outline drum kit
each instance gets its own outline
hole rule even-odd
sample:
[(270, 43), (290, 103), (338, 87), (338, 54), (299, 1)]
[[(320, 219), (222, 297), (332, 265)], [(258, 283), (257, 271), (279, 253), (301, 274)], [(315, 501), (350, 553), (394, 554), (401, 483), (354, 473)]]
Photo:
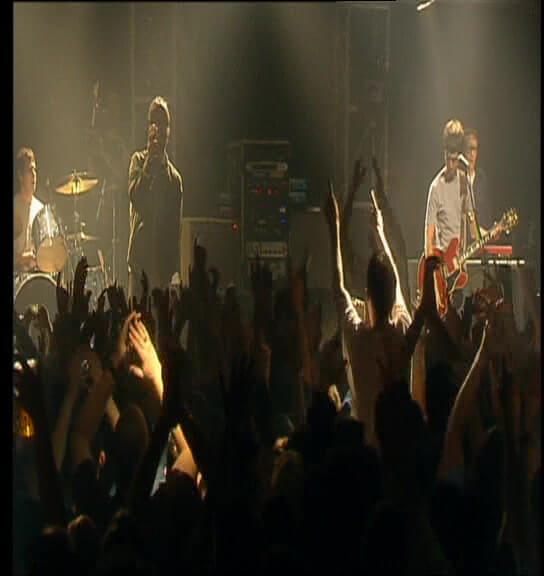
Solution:
[[(56, 186), (55, 191), (59, 195), (72, 197), (74, 202), (72, 231), (63, 225), (51, 204), (45, 204), (35, 217), (32, 226), (31, 234), (35, 251), (36, 269), (30, 272), (15, 274), (15, 294), (14, 303), (17, 314), (23, 315), (28, 307), (44, 305), (52, 320), (57, 313), (56, 292), (56, 275), (61, 271), (65, 282), (73, 279), (78, 261), (90, 251), (101, 238), (86, 234), (85, 223), (80, 219), (76, 204), (81, 196), (95, 189), (99, 181), (95, 176), (86, 172), (74, 172), (66, 177)], [(95, 306), (98, 297), (107, 284), (107, 272), (101, 250), (97, 250), (99, 265), (89, 267), (87, 272), (86, 289), (92, 291), (91, 304)], [(15, 238), (21, 231), (21, 222), (14, 221)]]

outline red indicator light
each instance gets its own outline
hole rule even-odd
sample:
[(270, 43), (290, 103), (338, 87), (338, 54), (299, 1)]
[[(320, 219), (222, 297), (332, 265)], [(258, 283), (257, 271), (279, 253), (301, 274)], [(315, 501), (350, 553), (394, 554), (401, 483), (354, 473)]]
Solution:
[(239, 228), (238, 224), (237, 223), (233, 223), (232, 226), (232, 230), (235, 232), (237, 232)]

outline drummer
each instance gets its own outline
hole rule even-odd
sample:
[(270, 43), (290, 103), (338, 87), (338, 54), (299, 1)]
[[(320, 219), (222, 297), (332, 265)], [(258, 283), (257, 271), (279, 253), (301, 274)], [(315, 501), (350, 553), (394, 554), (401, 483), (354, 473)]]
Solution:
[(35, 254), (32, 239), (32, 224), (35, 217), (44, 205), (35, 195), (37, 179), (37, 170), (35, 156), (32, 149), (25, 147), (17, 151), (15, 166), (15, 181), (14, 216), (14, 267), (16, 273), (32, 270), (36, 268)]

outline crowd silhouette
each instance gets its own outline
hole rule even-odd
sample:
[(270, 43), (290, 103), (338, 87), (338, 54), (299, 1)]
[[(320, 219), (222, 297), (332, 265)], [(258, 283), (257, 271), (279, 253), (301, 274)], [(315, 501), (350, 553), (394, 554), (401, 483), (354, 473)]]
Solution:
[[(262, 261), (252, 267), (252, 316), (245, 318), (236, 286), (220, 289), (220, 279), (203, 246), (195, 242), (188, 287), (151, 288), (143, 274), (141, 299), (129, 301), (115, 283), (99, 295), (95, 309), (85, 288), (87, 260), (79, 261), (72, 285), (64, 288), (59, 274), (57, 285), (58, 316), (50, 319), (44, 308), (14, 317), (15, 339), (13, 380), (15, 415), (29, 414), (32, 433), (14, 435), (13, 518), (14, 574), (158, 574), (165, 570), (187, 573), (231, 573), (324, 572), (344, 574), (540, 574), (540, 305), (529, 269), (522, 274), (529, 320), (523, 332), (516, 327), (512, 307), (493, 283), (466, 300), (461, 316), (451, 307), (445, 320), (437, 315), (432, 273), (437, 259), (426, 260), (424, 289), (416, 310), (410, 311), (396, 264), (405, 249), (391, 222), (389, 206), (376, 213), (374, 251), (367, 270), (368, 295), (364, 303), (349, 295), (349, 202), (340, 209), (331, 185), (323, 209), (330, 236), (337, 329), (323, 337), (321, 305), (309, 297), (304, 264), (291, 263), (286, 281), (277, 284)], [(360, 185), (365, 169), (356, 164), (351, 192)], [(384, 197), (379, 170), (375, 166), (380, 197)]]

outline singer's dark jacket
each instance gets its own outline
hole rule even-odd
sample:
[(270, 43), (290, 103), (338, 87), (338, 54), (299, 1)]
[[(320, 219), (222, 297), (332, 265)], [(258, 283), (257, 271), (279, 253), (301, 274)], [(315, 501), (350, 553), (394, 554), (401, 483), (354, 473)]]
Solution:
[(134, 152), (130, 161), (129, 174), (130, 226), (128, 248), (128, 260), (129, 272), (140, 277), (143, 269), (147, 273), (150, 289), (166, 286), (171, 280), (173, 274), (181, 271), (181, 231), (183, 200), (183, 187), (181, 175), (166, 155), (166, 162), (160, 168), (155, 178), (143, 170), (148, 150)]

